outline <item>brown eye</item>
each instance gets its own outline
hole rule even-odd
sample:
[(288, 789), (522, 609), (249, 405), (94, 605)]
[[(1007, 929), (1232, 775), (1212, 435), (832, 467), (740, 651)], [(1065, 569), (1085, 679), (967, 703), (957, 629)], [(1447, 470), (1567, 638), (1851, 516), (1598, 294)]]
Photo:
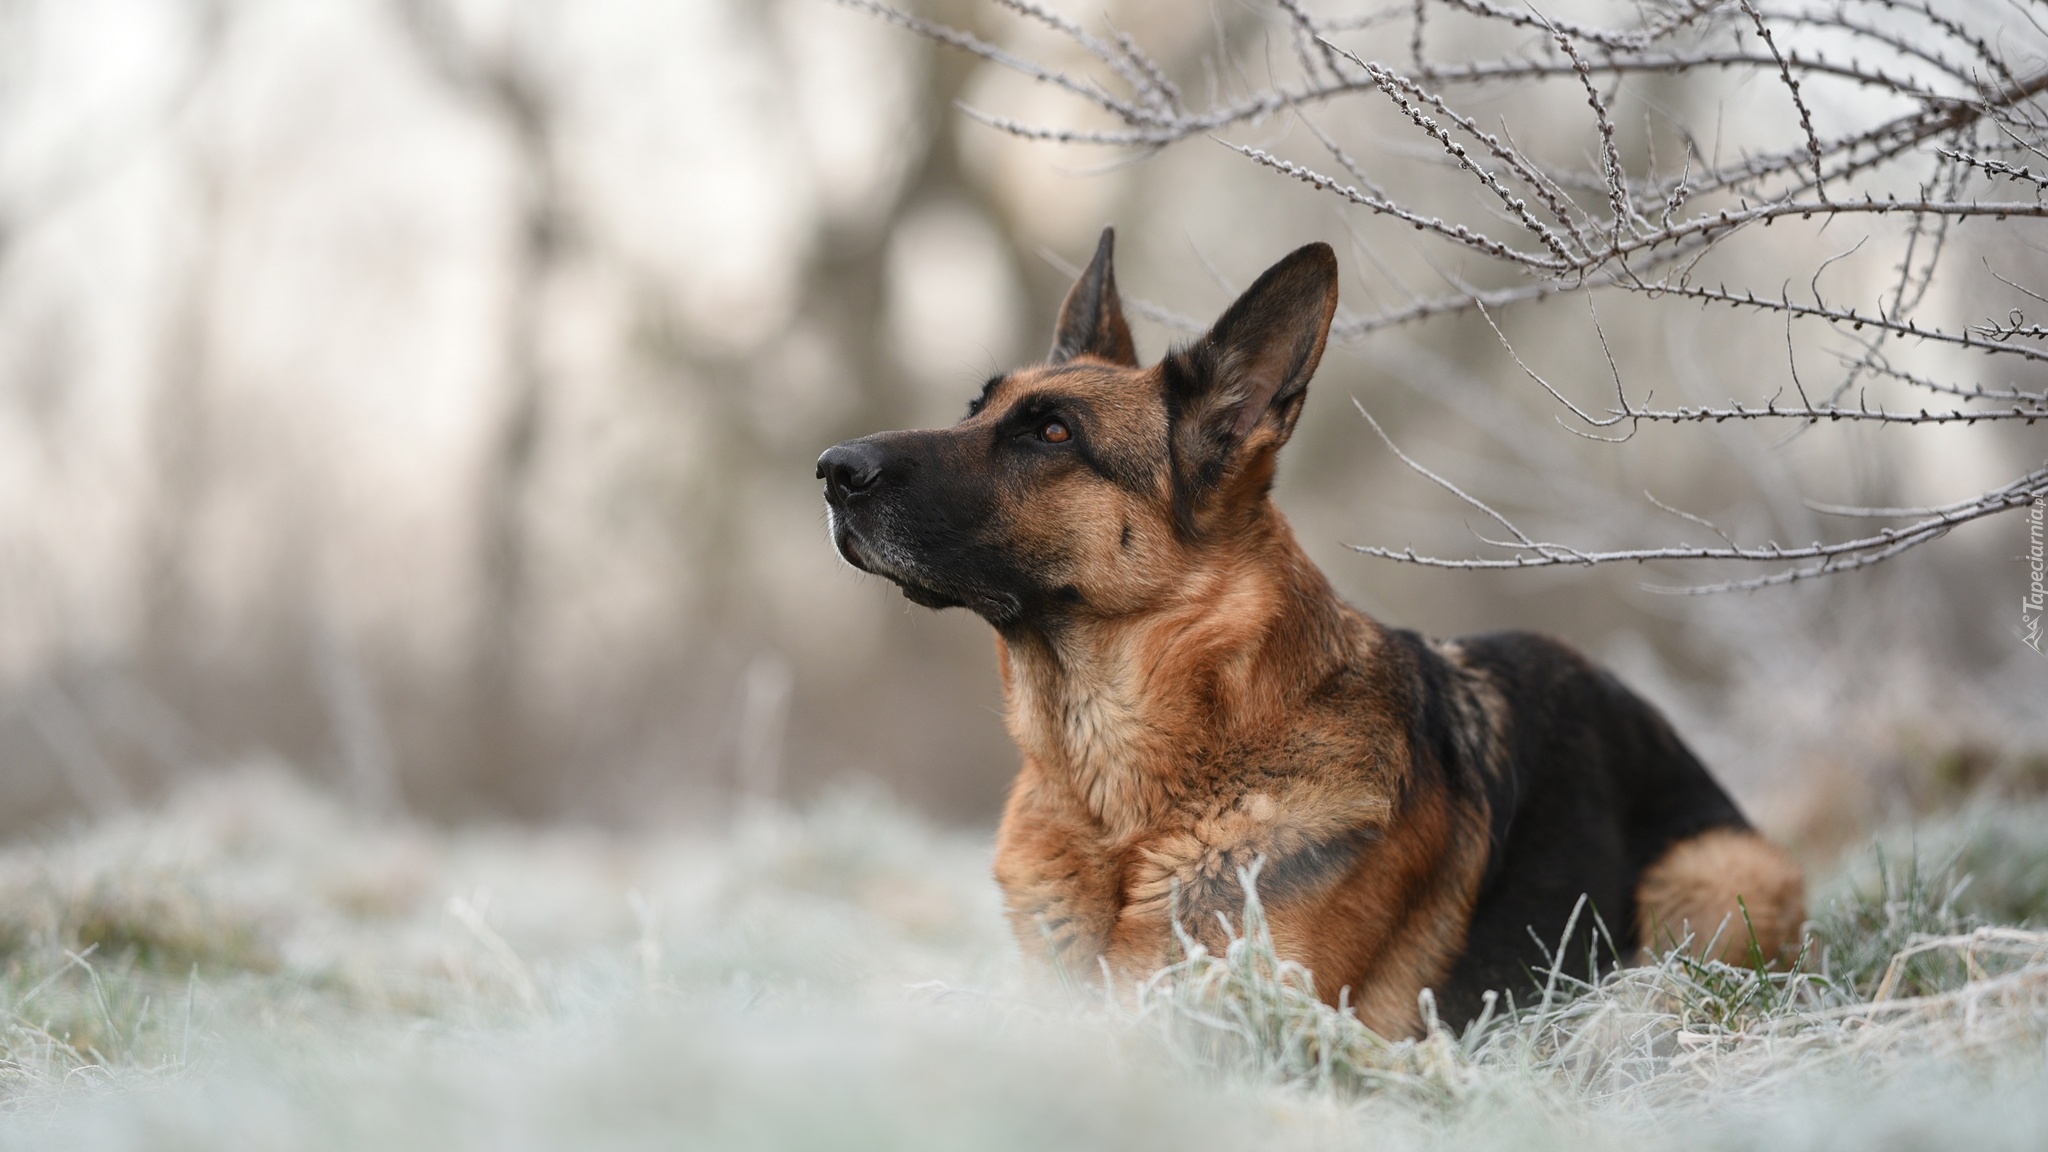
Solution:
[(1066, 424), (1058, 420), (1052, 420), (1043, 425), (1039, 431), (1040, 438), (1046, 442), (1057, 444), (1066, 442), (1071, 439), (1071, 432)]

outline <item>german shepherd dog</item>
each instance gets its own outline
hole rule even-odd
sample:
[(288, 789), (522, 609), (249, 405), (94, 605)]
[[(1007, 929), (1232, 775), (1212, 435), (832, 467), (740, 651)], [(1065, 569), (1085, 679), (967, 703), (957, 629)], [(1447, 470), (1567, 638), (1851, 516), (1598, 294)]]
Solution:
[(831, 447), (819, 459), (833, 544), (850, 565), (894, 581), (915, 604), (972, 609), (994, 626), (1009, 729), (1023, 756), (999, 829), (995, 873), (1021, 945), (1072, 970), (1143, 976), (1178, 957), (1175, 921), (1214, 951), (1244, 903), (1239, 871), (1264, 860), (1256, 882), (1279, 953), (1310, 968), (1318, 993), (1386, 1036), (1421, 1028), (1420, 993), (1433, 989), (1440, 1018), (1458, 1025), (1478, 1015), (1488, 991), (1527, 994), (1532, 976), (1559, 961), (1583, 976), (1647, 950), (1682, 945), (1739, 963), (1788, 955), (1804, 920), (1803, 878), (1789, 855), (1759, 836), (1657, 710), (1570, 647), (1539, 635), (1508, 632), (1440, 642), (1382, 625), (1341, 601), (1269, 498), (1277, 457), (1297, 422), (1337, 304), (1338, 266), (1330, 246), (1310, 243), (1271, 267), (1198, 339), (1141, 368), (1112, 277), (1113, 233), (1105, 230), (1092, 262), (1065, 299), (1048, 360), (992, 378), (953, 428), (875, 434)]

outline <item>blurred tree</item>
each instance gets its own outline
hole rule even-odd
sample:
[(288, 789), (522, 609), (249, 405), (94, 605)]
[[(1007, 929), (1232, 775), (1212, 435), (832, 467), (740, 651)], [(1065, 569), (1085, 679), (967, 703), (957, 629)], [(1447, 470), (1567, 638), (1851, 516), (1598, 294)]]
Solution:
[(499, 787), (534, 773), (537, 748), (520, 692), (527, 655), (531, 586), (530, 504), (544, 435), (551, 382), (542, 345), (544, 302), (574, 234), (570, 208), (562, 191), (557, 98), (529, 40), (539, 35), (531, 26), (546, 20), (551, 4), (517, 5), (495, 42), (464, 31), (443, 0), (395, 0), (404, 27), (432, 72), (502, 132), (515, 159), (513, 231), (501, 331), (502, 397), (476, 489), (475, 554), (481, 593), (470, 630), (468, 748), (457, 789), (476, 789), (495, 776)]

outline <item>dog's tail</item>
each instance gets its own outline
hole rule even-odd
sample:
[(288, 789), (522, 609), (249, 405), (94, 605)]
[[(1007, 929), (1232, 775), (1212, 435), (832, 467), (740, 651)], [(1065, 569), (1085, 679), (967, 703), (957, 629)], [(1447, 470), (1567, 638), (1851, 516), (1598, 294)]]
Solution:
[(1663, 952), (1685, 943), (1695, 955), (1739, 965), (1788, 962), (1796, 956), (1806, 912), (1804, 878), (1798, 865), (1786, 852), (1749, 828), (1724, 825), (1675, 842), (1641, 874), (1636, 893), (1640, 946), (1650, 953)]

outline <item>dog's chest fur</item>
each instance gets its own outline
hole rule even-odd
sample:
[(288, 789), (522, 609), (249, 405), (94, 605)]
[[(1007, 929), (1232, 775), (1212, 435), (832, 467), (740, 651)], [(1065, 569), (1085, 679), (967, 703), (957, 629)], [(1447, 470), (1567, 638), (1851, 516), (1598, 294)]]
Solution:
[[(1465, 874), (1461, 830), (1449, 809), (1403, 795), (1410, 775), (1403, 726), (1378, 701), (1386, 695), (1341, 659), (1306, 680), (1273, 675), (1251, 646), (1179, 625), (1145, 636), (1095, 637), (1082, 655), (1009, 644), (1002, 651), (1011, 730), (1026, 757), (998, 839), (997, 873), (1021, 940), (1070, 967), (1141, 974), (1173, 959), (1176, 922), (1214, 950), (1227, 940), (1219, 914), (1234, 925), (1244, 905), (1240, 874), (1255, 865), (1277, 942), (1327, 978), (1356, 984), (1373, 958), (1391, 1018), (1412, 1012), (1414, 988), (1440, 975), (1457, 942), (1422, 938), (1409, 958), (1380, 955), (1412, 901), (1390, 902), (1367, 940), (1334, 938), (1326, 926), (1337, 903), (1358, 924), (1355, 888), (1362, 876), (1412, 875), (1427, 888), (1429, 873)], [(1361, 984), (1353, 1000), (1372, 998)]]

